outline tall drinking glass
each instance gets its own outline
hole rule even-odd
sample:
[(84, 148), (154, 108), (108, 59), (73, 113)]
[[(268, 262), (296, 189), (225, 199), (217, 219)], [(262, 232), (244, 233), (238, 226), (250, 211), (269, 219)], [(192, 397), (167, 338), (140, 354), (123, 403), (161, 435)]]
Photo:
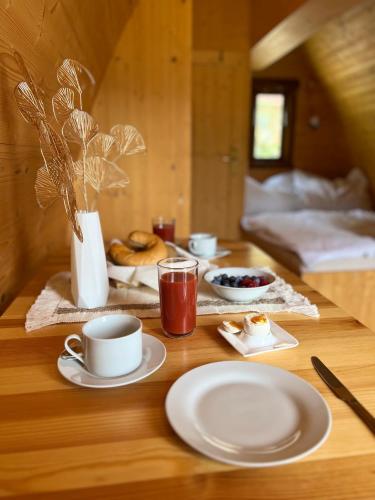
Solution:
[(171, 218), (167, 218), (159, 216), (152, 219), (153, 233), (159, 236), (163, 241), (167, 241), (174, 242), (175, 232), (175, 219)]
[(196, 325), (196, 315), (198, 272), (198, 263), (195, 259), (179, 258), (167, 258), (158, 262), (159, 290), (162, 329), (165, 335), (172, 338), (178, 338), (190, 335), (192, 334)]

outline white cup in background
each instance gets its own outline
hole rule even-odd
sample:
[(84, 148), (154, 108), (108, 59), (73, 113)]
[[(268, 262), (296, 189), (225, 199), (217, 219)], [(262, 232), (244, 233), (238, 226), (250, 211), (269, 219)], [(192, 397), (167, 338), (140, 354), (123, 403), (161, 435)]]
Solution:
[[(89, 372), (100, 377), (112, 377), (124, 375), (134, 370), (141, 364), (142, 358), (142, 324), (140, 320), (134, 316), (119, 314), (106, 315), (89, 321), (82, 326), (82, 336), (75, 334), (69, 335), (65, 340), (65, 349), (81, 363), (82, 363)], [(73, 339), (79, 341), (82, 345), (82, 354), (76, 352), (70, 347), (69, 343)]]
[(212, 256), (216, 254), (217, 241), (217, 237), (215, 235), (208, 233), (194, 233), (190, 235), (188, 246), (190, 252), (197, 256), (208, 257)]

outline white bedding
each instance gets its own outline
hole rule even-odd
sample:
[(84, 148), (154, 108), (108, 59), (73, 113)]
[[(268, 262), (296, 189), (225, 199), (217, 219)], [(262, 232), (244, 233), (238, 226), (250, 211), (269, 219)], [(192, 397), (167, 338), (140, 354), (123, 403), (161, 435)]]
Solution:
[(302, 210), (295, 212), (289, 212), (277, 213), (273, 212), (254, 215), (244, 215), (241, 220), (241, 225), (244, 230), (254, 232), (259, 237), (296, 253), (306, 267), (312, 267), (326, 261), (334, 261), (338, 259), (363, 259), (373, 263), (375, 258), (375, 212), (357, 209), (348, 211)]

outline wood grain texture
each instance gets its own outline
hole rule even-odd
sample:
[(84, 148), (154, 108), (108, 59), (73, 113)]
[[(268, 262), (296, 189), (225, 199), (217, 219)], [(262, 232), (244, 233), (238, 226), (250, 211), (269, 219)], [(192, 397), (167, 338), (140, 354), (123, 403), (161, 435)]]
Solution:
[(321, 80), (326, 86), (341, 116), (344, 123), (349, 144), (353, 163), (366, 171), (371, 181), (373, 194), (375, 193), (375, 143), (374, 139), (375, 125), (373, 118), (375, 106), (375, 82), (374, 77), (375, 61), (375, 34), (373, 29), (375, 21), (375, 2), (373, 0), (364, 2), (330, 23), (306, 44), (306, 50)]
[(243, 50), (248, 51), (251, 44), (250, 37), (251, 13), (252, 1), (246, 0), (235, 0), (235, 2), (228, 0), (194, 0), (193, 5), (193, 50), (213, 50), (230, 51)]
[(223, 238), (239, 238), (239, 220), (242, 213), (243, 179), (248, 166), (250, 73), (248, 54), (250, 31), (251, 3), (240, 0), (235, 3), (236, 9), (230, 0), (196, 2), (194, 4), (193, 73), (192, 79), (193, 85), (193, 140), (192, 193), (192, 231), (212, 232)]
[[(325, 177), (331, 178), (344, 175), (354, 166), (351, 160), (347, 136), (341, 117), (333, 103), (330, 95), (310, 61), (303, 47), (297, 49), (282, 59), (263, 71), (253, 73), (253, 78), (287, 79), (298, 80), (298, 87), (296, 95), (296, 107), (294, 135), (292, 149), (292, 163), (290, 167), (306, 170)], [(263, 168), (251, 168), (251, 175), (261, 180), (270, 175), (276, 174), (278, 170)], [(309, 119), (313, 116), (318, 116), (320, 120), (320, 126), (317, 130), (309, 125)]]
[(251, 66), (254, 71), (262, 70), (279, 60), (307, 40), (324, 26), (328, 22), (354, 6), (359, 4), (362, 0), (331, 0), (328, 2), (325, 0), (308, 0), (287, 17), (255, 44), (251, 51)]
[(374, 298), (375, 298), (375, 270), (369, 270), (368, 271), (309, 273), (304, 273), (302, 279), (311, 286), (344, 309), (370, 329), (375, 332)]
[(248, 149), (250, 74), (246, 52), (196, 51), (194, 56), (193, 75), (193, 165), (192, 190), (192, 231), (212, 232), (222, 238), (237, 238), (239, 233), (239, 222), (242, 212), (243, 179), (248, 165)]
[(132, 16), (121, 36), (95, 102), (93, 113), (106, 131), (114, 123), (129, 123), (136, 126), (144, 137), (147, 149), (146, 156), (128, 157), (122, 164), (130, 179), (130, 185), (118, 197), (103, 197), (100, 204), (102, 223), (106, 240), (114, 236), (126, 238), (129, 232), (134, 229), (151, 230), (151, 218), (159, 215), (172, 216), (177, 219), (177, 235), (187, 235), (190, 229), (191, 155), (191, 15), (192, 4), (190, 0), (140, 0), (134, 9)]
[[(371, 412), (375, 412), (374, 367), (375, 338), (373, 333), (251, 244), (226, 242), (232, 251), (231, 255), (217, 262), (221, 265), (268, 265), (319, 306), (321, 316), (319, 320), (293, 314), (277, 313), (271, 317), (298, 338), (301, 344), (296, 349), (260, 355), (256, 360), (292, 371), (314, 385), (326, 399), (333, 412), (333, 429), (328, 441), (316, 452), (298, 463), (270, 469), (240, 469), (207, 459), (186, 446), (173, 432), (167, 422), (164, 411), (165, 396), (173, 381), (188, 370), (208, 362), (242, 359), (216, 332), (216, 326), (224, 318), (214, 315), (198, 317), (198, 327), (192, 337), (178, 341), (162, 337), (159, 319), (144, 320), (145, 331), (161, 339), (165, 344), (168, 352), (166, 361), (161, 369), (140, 383), (122, 388), (99, 391), (70, 386), (56, 371), (56, 358), (63, 346), (63, 338), (71, 332), (80, 330), (80, 325), (56, 325), (26, 334), (22, 326), (29, 304), (34, 300), (49, 275), (68, 266), (66, 258), (54, 258), (28, 284), (0, 319), (0, 496), (5, 498), (58, 499), (131, 499), (180, 498), (225, 499), (230, 498), (318, 500), (371, 499), (375, 488), (374, 467), (375, 453), (373, 436), (344, 403), (335, 398), (312, 368), (309, 357), (316, 354), (346, 383), (358, 398)], [(232, 319), (240, 319), (240, 315), (231, 315)]]
[[(66, 57), (71, 57), (79, 60), (90, 68), (99, 85), (117, 38), (133, 9), (134, 0), (79, 0), (27, 0), (7, 1), (3, 0), (0, 4), (0, 104), (1, 111), (0, 131), (0, 312), (30, 273), (50, 251), (55, 251), (67, 241), (68, 228), (62, 206), (58, 204), (45, 213), (38, 207), (35, 199), (34, 184), (37, 169), (42, 163), (37, 136), (32, 126), (24, 122), (16, 107), (13, 96), (14, 85), (23, 78), (9, 55), (15, 49), (21, 53), (31, 72), (47, 91), (49, 97), (57, 87), (55, 71), (56, 65)], [(93, 94), (84, 103), (89, 109)]]
[(252, 11), (251, 22), (251, 33), (250, 37), (251, 41), (251, 47), (254, 45), (282, 21), (291, 14), (307, 0), (251, 0), (251, 7)]

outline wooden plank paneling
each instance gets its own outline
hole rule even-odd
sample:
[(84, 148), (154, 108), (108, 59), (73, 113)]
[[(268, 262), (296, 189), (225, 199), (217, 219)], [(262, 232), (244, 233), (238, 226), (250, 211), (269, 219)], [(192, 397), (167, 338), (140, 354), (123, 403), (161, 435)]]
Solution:
[(251, 0), (252, 7), (251, 26), (251, 46), (253, 46), (284, 19), (294, 12), (299, 7), (307, 0)]
[(207, 231), (226, 238), (237, 238), (239, 233), (239, 220), (242, 214), (243, 179), (248, 165), (248, 137), (250, 78), (248, 60), (245, 52), (236, 52), (196, 51), (194, 58), (193, 81), (193, 115), (194, 119), (193, 136), (193, 174), (192, 225), (193, 231)]
[(371, 0), (366, 2), (346, 13), (336, 20), (330, 23), (306, 44), (306, 50), (322, 81), (326, 86), (343, 120), (347, 133), (353, 163), (367, 172), (372, 184), (373, 195), (375, 192), (375, 123), (374, 119), (375, 105), (375, 81), (374, 77), (375, 67), (375, 1)]
[(197, 0), (194, 4), (194, 35), (193, 86), (193, 156), (192, 227), (193, 231), (209, 231), (226, 238), (236, 238), (239, 234), (239, 220), (242, 213), (243, 180), (248, 164), (249, 97), (250, 93), (250, 70), (248, 60), (248, 50), (250, 42), (250, 30), (251, 2), (235, 1), (235, 9), (232, 1), (226, 0), (201, 2)]
[(106, 131), (115, 123), (129, 123), (136, 126), (144, 137), (147, 148), (147, 155), (139, 157), (128, 157), (122, 165), (130, 178), (130, 184), (122, 194), (111, 199), (103, 197), (100, 204), (102, 223), (106, 239), (114, 236), (126, 238), (130, 230), (136, 229), (151, 230), (151, 217), (159, 215), (174, 216), (177, 220), (177, 235), (185, 235), (190, 231), (191, 125), (191, 1), (173, 0), (140, 0), (120, 39), (93, 108), (93, 113)]
[(193, 50), (225, 50), (229, 51), (242, 50), (248, 50), (250, 46), (251, 0), (195, 0), (193, 12)]
[[(317, 354), (342, 379), (370, 412), (374, 413), (375, 338), (373, 333), (251, 244), (224, 241), (233, 253), (219, 261), (221, 266), (269, 266), (319, 307), (320, 320), (289, 313), (272, 314), (272, 319), (299, 339), (300, 345), (294, 349), (258, 355), (255, 360), (291, 371), (316, 387), (331, 407), (333, 418), (332, 432), (322, 447), (301, 461), (281, 467), (246, 469), (227, 465), (207, 458), (190, 448), (174, 433), (165, 416), (165, 397), (172, 383), (186, 371), (209, 362), (244, 359), (217, 333), (216, 328), (224, 317), (218, 315), (198, 316), (196, 330), (192, 336), (178, 341), (163, 337), (159, 318), (143, 320), (145, 331), (160, 339), (166, 345), (167, 357), (163, 366), (149, 377), (136, 384), (103, 391), (77, 387), (64, 380), (56, 370), (56, 358), (63, 348), (64, 336), (82, 329), (80, 324), (59, 324), (26, 334), (23, 327), (10, 323), (10, 318), (24, 322), (29, 300), (35, 300), (48, 275), (69, 267), (67, 258), (48, 263), (20, 294), (0, 320), (0, 497), (44, 500), (65, 499), (143, 499), (228, 499), (333, 500), (372, 499), (375, 486), (373, 467), (375, 458), (373, 437), (366, 427), (344, 403), (336, 398), (312, 368), (310, 357)], [(232, 314), (231, 319), (240, 321), (242, 314)]]
[(262, 70), (279, 60), (308, 39), (328, 22), (359, 3), (363, 0), (320, 0), (308, 0), (274, 28), (259, 41), (251, 50), (251, 65), (254, 70)]
[(374, 300), (375, 296), (375, 270), (369, 270), (368, 271), (344, 272), (305, 273), (302, 277), (304, 281), (317, 290), (329, 299), (333, 301), (365, 325), (370, 329), (375, 332)]
[[(331, 97), (319, 77), (302, 47), (295, 50), (290, 54), (263, 71), (253, 73), (253, 78), (288, 79), (294, 79), (298, 81), (298, 87), (296, 95), (296, 107), (293, 142), (292, 147), (292, 162), (289, 166), (308, 171), (330, 178), (345, 175), (353, 165), (348, 144), (348, 138), (340, 116), (335, 107)], [(276, 173), (275, 169), (260, 168), (251, 168), (251, 175), (261, 180)], [(309, 124), (309, 119), (313, 116), (317, 116), (320, 120), (320, 128), (312, 128)]]
[[(42, 162), (34, 129), (23, 121), (16, 108), (13, 97), (13, 87), (22, 78), (9, 54), (14, 48), (22, 54), (31, 72), (40, 79), (49, 94), (57, 87), (55, 71), (56, 64), (66, 57), (71, 57), (79, 60), (90, 68), (99, 84), (116, 41), (133, 8), (134, 0), (59, 0), (18, 0), (14, 2), (2, 0), (0, 4), (0, 66), (1, 70), (0, 87), (0, 295), (0, 310), (20, 286), (26, 277), (49, 252), (60, 248), (66, 242), (68, 231), (62, 206), (58, 204), (45, 213), (36, 204), (33, 186), (37, 169)], [(91, 100), (87, 99), (84, 105), (89, 108)]]

